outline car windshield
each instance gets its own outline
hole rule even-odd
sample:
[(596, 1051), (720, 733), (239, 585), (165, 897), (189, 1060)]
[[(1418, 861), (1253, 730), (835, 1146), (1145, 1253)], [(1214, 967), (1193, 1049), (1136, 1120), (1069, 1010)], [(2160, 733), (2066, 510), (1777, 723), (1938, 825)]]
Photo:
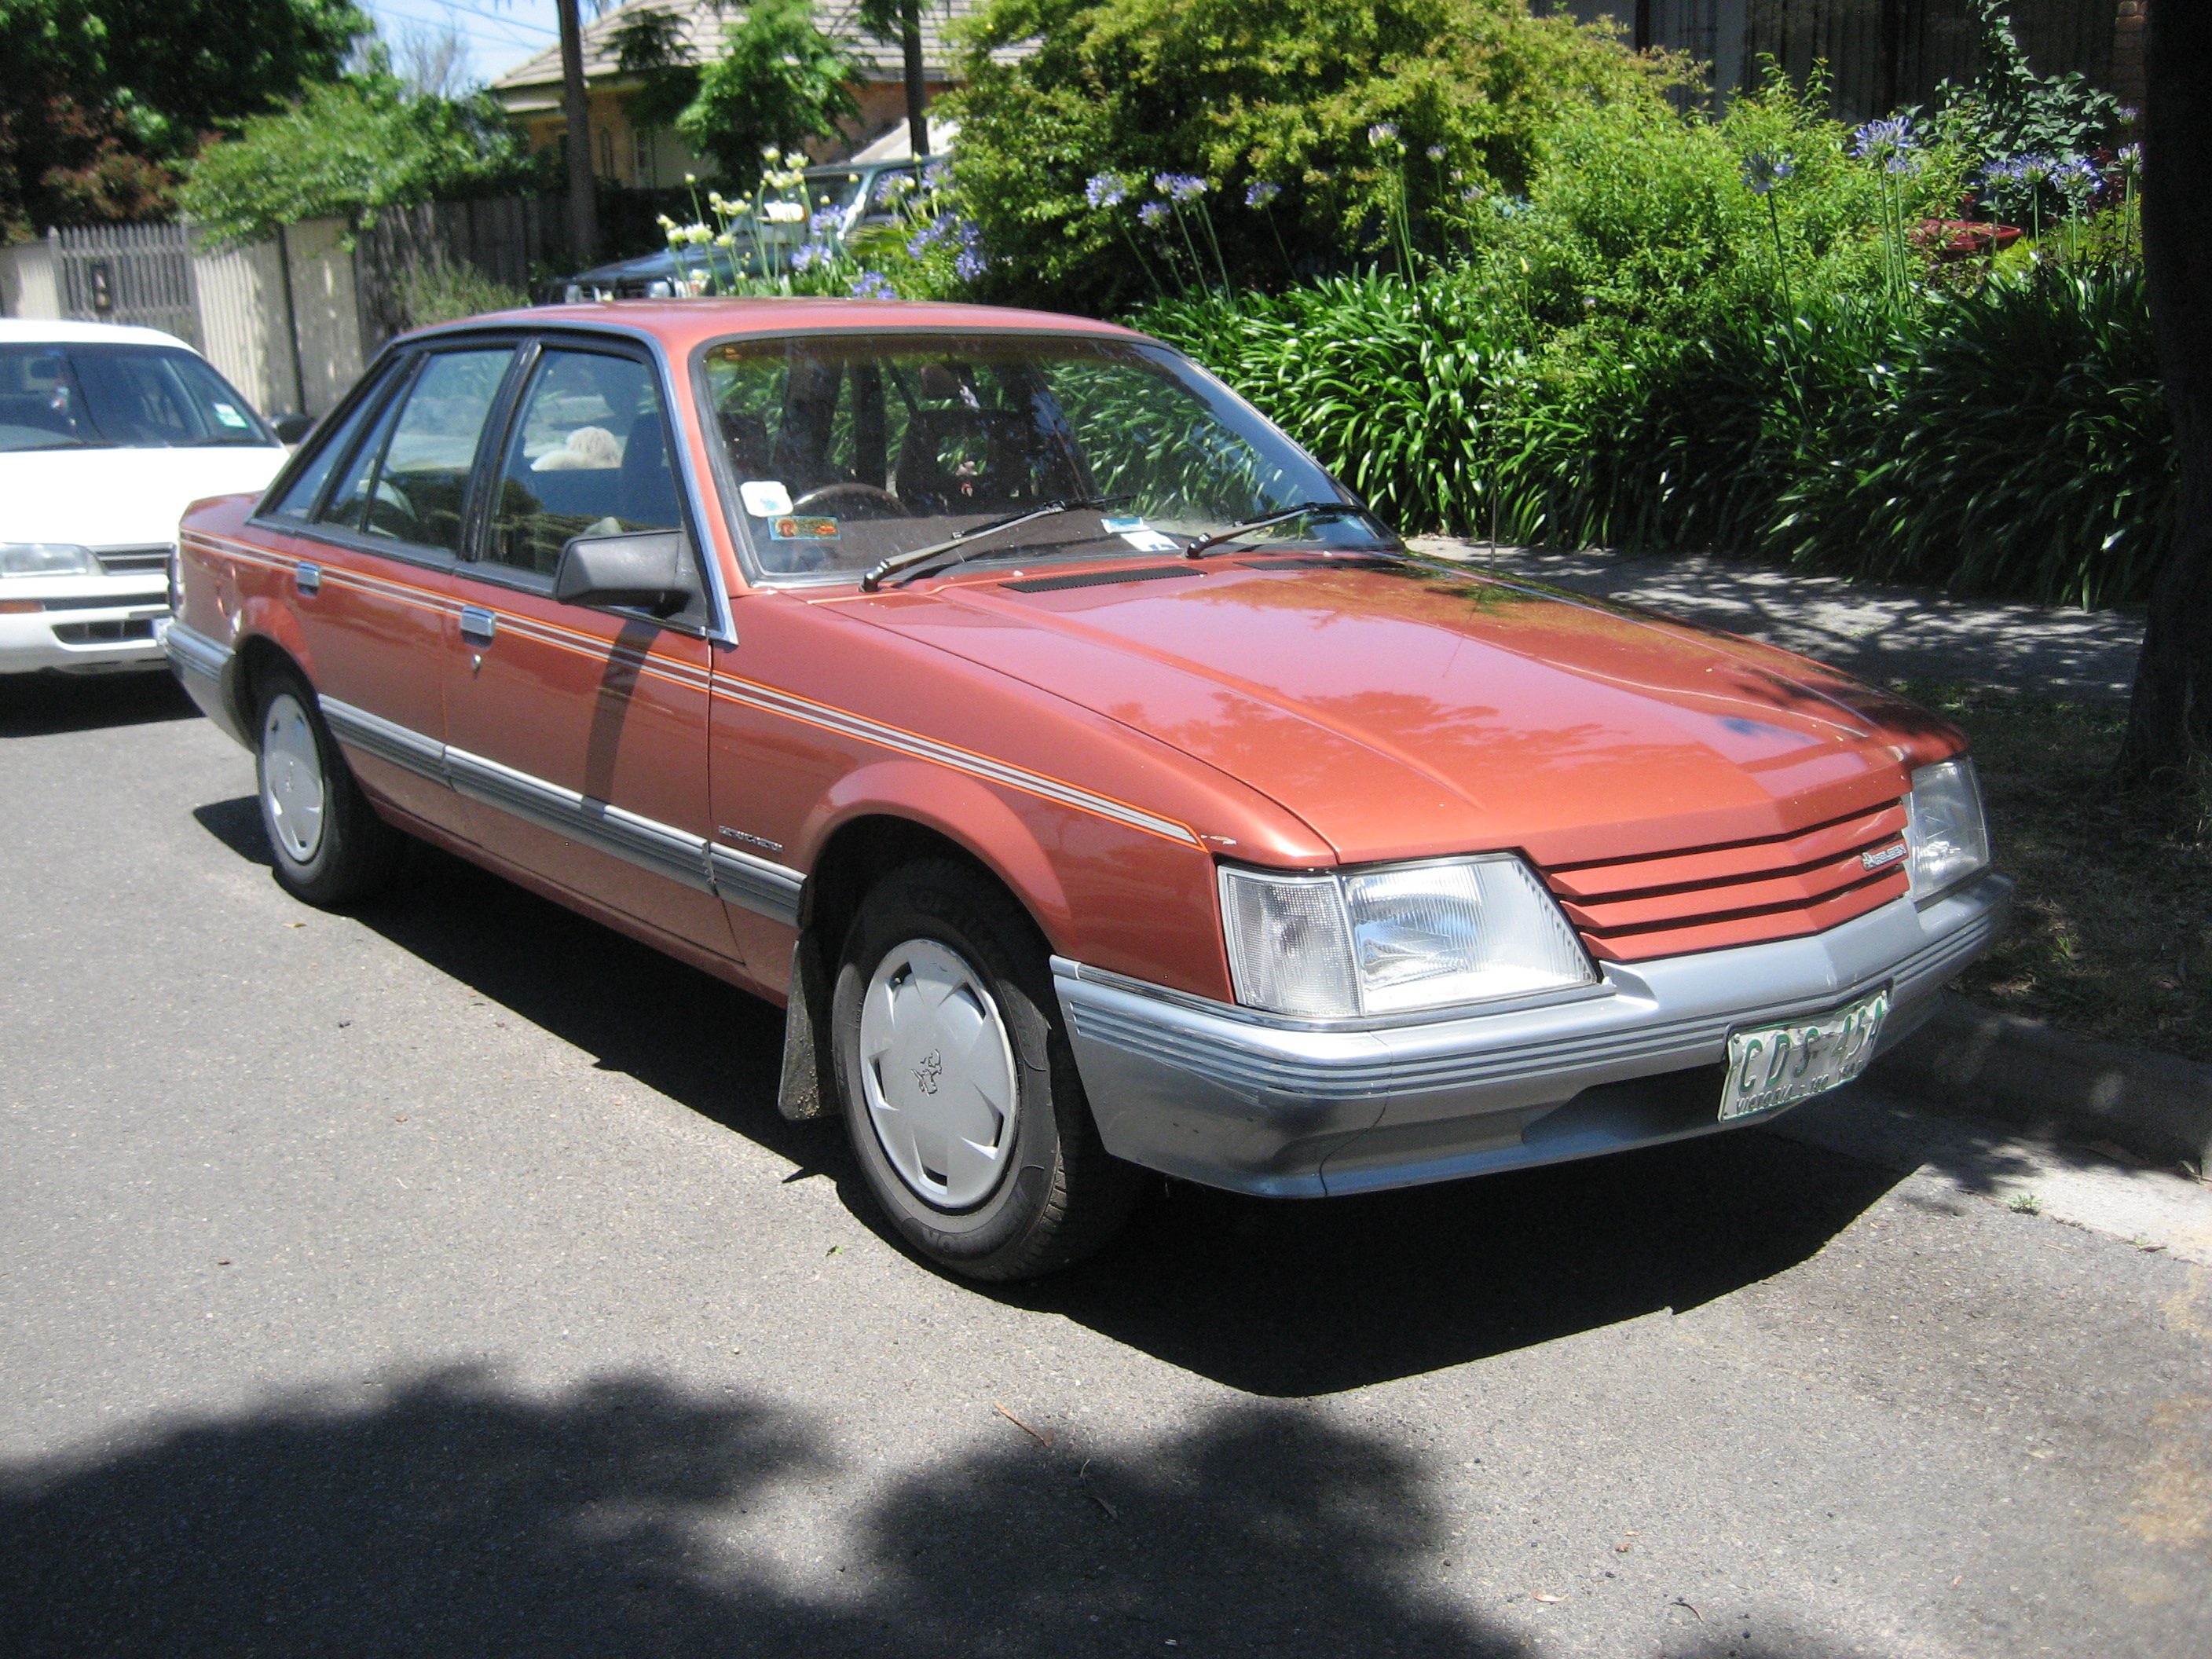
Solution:
[(270, 446), (276, 442), (248, 404), (203, 360), (185, 349), (131, 343), (0, 343), (0, 452), (57, 448)]
[[(1175, 353), (1149, 343), (1070, 336), (897, 334), (733, 341), (708, 349), (705, 378), (735, 488), (731, 510), (759, 577), (850, 580), (879, 561), (1055, 501), (1104, 500), (1111, 504), (1057, 514), (976, 543), (975, 557), (1160, 553), (1297, 503), (1343, 498), (1324, 471), (1258, 413)], [(1253, 542), (1363, 548), (1396, 544), (1378, 526), (1352, 516), (1291, 521), (1254, 532)]]

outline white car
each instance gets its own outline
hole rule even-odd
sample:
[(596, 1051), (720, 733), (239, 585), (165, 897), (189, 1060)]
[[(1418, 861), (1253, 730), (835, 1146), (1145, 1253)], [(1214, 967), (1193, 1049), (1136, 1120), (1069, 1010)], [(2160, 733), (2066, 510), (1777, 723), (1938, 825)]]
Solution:
[(158, 635), (169, 614), (169, 569), (180, 516), (193, 501), (265, 487), (289, 452), (245, 398), (183, 341), (149, 328), (44, 319), (0, 319), (0, 674), (47, 670), (82, 672), (164, 665)]

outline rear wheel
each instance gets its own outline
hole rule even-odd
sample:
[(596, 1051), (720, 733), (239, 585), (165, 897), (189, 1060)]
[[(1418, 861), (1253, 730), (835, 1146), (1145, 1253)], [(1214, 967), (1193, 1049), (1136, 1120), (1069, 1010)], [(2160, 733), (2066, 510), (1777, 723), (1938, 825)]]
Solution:
[(988, 878), (956, 860), (927, 860), (893, 872), (864, 901), (848, 936), (833, 999), (832, 1032), (837, 1079), (855, 1152), (876, 1196), (908, 1243), (936, 1262), (971, 1278), (1004, 1281), (1042, 1276), (1091, 1254), (1121, 1226), (1139, 1191), (1140, 1172), (1109, 1157), (1099, 1145), (1053, 994), (1045, 949), (1024, 912)]
[(261, 676), (256, 731), (257, 784), (262, 815), (278, 879), (294, 896), (319, 907), (341, 907), (365, 900), (391, 884), (404, 850), (405, 837), (379, 818), (362, 792), (322, 718), (313, 691), (298, 672), (285, 666)]

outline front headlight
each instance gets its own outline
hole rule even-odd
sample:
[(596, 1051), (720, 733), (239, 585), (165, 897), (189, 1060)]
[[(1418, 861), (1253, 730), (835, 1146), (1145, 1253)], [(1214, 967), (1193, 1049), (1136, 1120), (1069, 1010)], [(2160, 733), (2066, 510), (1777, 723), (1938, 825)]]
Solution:
[(97, 568), (88, 548), (76, 544), (34, 543), (0, 543), (0, 577), (27, 577), (92, 574)]
[(1974, 767), (1970, 758), (1961, 756), (1914, 771), (1906, 802), (1908, 817), (1905, 836), (1911, 856), (1909, 872), (1911, 896), (1917, 899), (1932, 897), (1953, 887), (1987, 866), (1990, 858), (1988, 835)]
[(1224, 866), (1218, 872), (1225, 935), (1234, 988), (1239, 1003), (1285, 1015), (1319, 1018), (1369, 1016), (1448, 1006), (1592, 983), (1595, 975), (1579, 941), (1540, 880), (1516, 856), (1500, 854), (1346, 872), (1290, 875)]

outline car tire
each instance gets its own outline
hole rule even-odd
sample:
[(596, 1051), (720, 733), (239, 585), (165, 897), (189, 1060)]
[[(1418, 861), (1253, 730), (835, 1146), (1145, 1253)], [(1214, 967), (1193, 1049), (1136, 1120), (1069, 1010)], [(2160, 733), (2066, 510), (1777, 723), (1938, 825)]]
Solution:
[(1099, 1142), (1051, 986), (1046, 945), (1025, 912), (988, 876), (959, 861), (931, 860), (898, 868), (867, 895), (848, 932), (833, 994), (830, 1024), (835, 1073), (853, 1146), (872, 1193), (908, 1244), (933, 1262), (970, 1279), (1001, 1282), (1036, 1278), (1070, 1265), (1100, 1249), (1124, 1224), (1141, 1189), (1141, 1171), (1109, 1156)]
[(315, 695), (301, 675), (286, 666), (258, 676), (255, 735), (257, 795), (277, 879), (295, 897), (321, 908), (343, 908), (368, 899), (391, 885), (404, 854), (407, 837), (379, 817), (361, 789), (323, 719)]

